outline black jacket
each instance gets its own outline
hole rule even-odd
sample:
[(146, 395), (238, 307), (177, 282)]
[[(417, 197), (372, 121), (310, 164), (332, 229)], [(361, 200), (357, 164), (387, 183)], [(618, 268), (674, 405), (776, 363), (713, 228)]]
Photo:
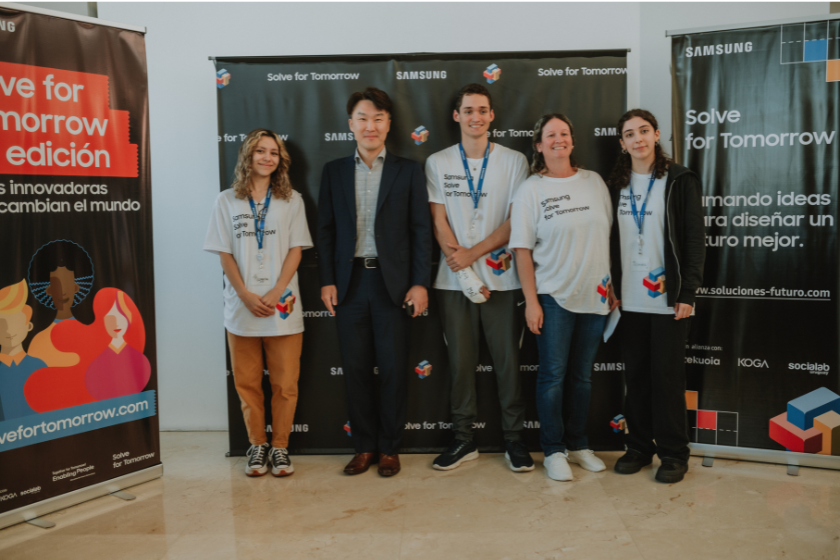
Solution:
[[(702, 187), (699, 177), (691, 170), (675, 163), (670, 163), (665, 190), (666, 212), (664, 261), (667, 302), (669, 307), (673, 307), (677, 302), (694, 306), (696, 290), (702, 285), (705, 254), (705, 228), (701, 198)], [(613, 222), (610, 241), (612, 286), (617, 298), (621, 300), (621, 290), (622, 282), (620, 229), (618, 224), (619, 190), (612, 188), (611, 195), (613, 206)]]
[[(374, 232), (379, 263), (388, 293), (395, 305), (401, 305), (408, 290), (415, 284), (429, 288), (431, 281), (432, 233), (427, 191), (423, 165), (395, 155), (388, 151), (384, 162), (376, 209)], [(318, 255), (321, 286), (337, 285), (337, 304), (342, 302), (347, 292), (352, 272), (357, 236), (356, 223), (355, 159), (353, 155), (329, 162), (324, 166), (319, 194), (318, 223)]]

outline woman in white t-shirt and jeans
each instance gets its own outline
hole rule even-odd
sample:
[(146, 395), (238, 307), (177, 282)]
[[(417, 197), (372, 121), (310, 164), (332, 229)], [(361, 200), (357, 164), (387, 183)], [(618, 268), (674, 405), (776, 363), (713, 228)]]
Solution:
[(685, 345), (694, 308), (696, 290), (702, 283), (705, 252), (705, 231), (699, 178), (694, 172), (671, 161), (659, 144), (660, 133), (655, 117), (647, 110), (635, 109), (624, 114), (618, 122), (622, 152), (609, 179), (615, 215), (611, 239), (612, 267), (616, 303), (621, 306), (620, 339), (625, 369), (626, 394), (624, 410), (628, 431), (625, 437), (628, 452), (615, 463), (615, 472), (631, 475), (650, 463), (655, 453), (662, 460), (655, 479), (666, 484), (683, 480), (689, 456), (686, 409)]
[[(297, 400), (303, 325), (303, 319), (297, 273), (302, 250), (312, 247), (302, 196), (293, 190), (288, 174), (291, 161), (283, 142), (273, 131), (258, 128), (247, 135), (239, 151), (233, 185), (218, 196), (209, 224), (204, 246), (205, 250), (219, 255), (224, 273), (224, 315), (235, 385), (239, 396), (251, 446), (245, 471), (250, 477), (267, 474), (269, 461), (274, 476), (288, 476), (294, 471), (287, 448)], [(272, 444), (267, 442), (262, 384), (264, 349), (271, 386)]]
[[(571, 121), (563, 114), (549, 114), (540, 118), (534, 128), (532, 174), (521, 186), (513, 202), (510, 247), (516, 250), (519, 275), (526, 302), (525, 314), (528, 328), (537, 335), (540, 365), (537, 381), (537, 407), (540, 423), (540, 440), (545, 456), (544, 466), (550, 479), (565, 481), (574, 479), (569, 462), (577, 463), (587, 470), (598, 472), (605, 469), (604, 463), (589, 449), (585, 431), (591, 392), (591, 369), (609, 310), (610, 276), (609, 239), (612, 216), (609, 192), (603, 180), (597, 173), (577, 167), (573, 155), (574, 133)], [(565, 392), (568, 411), (562, 410)]]

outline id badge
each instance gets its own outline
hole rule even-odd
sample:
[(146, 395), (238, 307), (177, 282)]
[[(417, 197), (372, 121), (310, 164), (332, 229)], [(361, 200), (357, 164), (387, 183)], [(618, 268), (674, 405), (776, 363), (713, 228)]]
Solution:
[(648, 258), (638, 257), (632, 257), (631, 260), (631, 271), (636, 272), (640, 272), (647, 275), (650, 271), (650, 262)]
[(272, 285), (270, 267), (266, 266), (266, 268), (262, 270), (257, 267), (253, 267), (247, 281), (248, 288), (251, 292), (261, 296), (268, 292)]

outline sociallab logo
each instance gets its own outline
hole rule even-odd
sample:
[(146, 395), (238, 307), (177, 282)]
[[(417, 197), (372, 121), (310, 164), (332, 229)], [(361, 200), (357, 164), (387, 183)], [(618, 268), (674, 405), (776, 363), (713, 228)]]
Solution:
[(276, 307), (280, 312), (281, 319), (286, 320), (292, 313), (294, 308), (293, 308), (296, 298), (291, 290), (287, 288), (281, 297), (279, 302)]
[(230, 84), (231, 74), (226, 70), (221, 68), (216, 74), (216, 82), (217, 88), (221, 89)]
[(499, 276), (511, 268), (512, 262), (512, 254), (506, 251), (507, 250), (503, 247), (490, 253), (490, 257), (486, 258), (486, 263), (492, 270), (495, 275)]
[(601, 298), (600, 298), (602, 303), (606, 302), (609, 296), (611, 289), (610, 276), (608, 275), (603, 278), (601, 282), (597, 287), (597, 291)]
[(486, 78), (488, 84), (491, 84), (499, 80), (501, 75), (501, 69), (494, 63), (487, 67), (482, 75)]
[(657, 298), (666, 292), (665, 283), (665, 271), (664, 267), (659, 267), (649, 273), (648, 277), (643, 279), (643, 284), (648, 290), (648, 295), (653, 298)]
[(343, 427), (344, 431), (346, 432), (348, 436), (352, 436), (351, 430), (350, 423), (348, 420), (347, 422)]
[(421, 125), (416, 128), (411, 135), (411, 137), (415, 142), (416, 145), (420, 145), (427, 141), (429, 135), (429, 131), (425, 127)]
[(430, 375), (432, 370), (432, 366), (427, 360), (423, 360), (415, 369), (415, 371), (418, 375), (420, 379), (424, 379)]

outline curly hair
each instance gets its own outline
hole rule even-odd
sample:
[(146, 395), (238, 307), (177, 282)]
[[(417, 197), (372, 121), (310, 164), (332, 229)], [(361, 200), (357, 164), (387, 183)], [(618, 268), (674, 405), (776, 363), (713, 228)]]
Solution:
[(74, 273), (75, 281), (79, 288), (74, 297), (72, 306), (76, 306), (85, 299), (92, 288), (94, 277), (94, 266), (91, 258), (87, 251), (80, 245), (70, 240), (56, 240), (47, 243), (39, 248), (31, 258), (28, 271), (28, 279), (30, 291), (37, 301), (49, 308), (55, 309), (52, 297), (47, 295), (46, 291), (50, 284), (50, 275), (59, 267), (64, 267)]
[(291, 163), (291, 159), (285, 147), (283, 140), (274, 132), (268, 129), (260, 128), (252, 131), (248, 134), (239, 149), (237, 163), (235, 169), (235, 176), (232, 185), (236, 198), (244, 199), (249, 196), (251, 181), (251, 164), (253, 155), (261, 138), (268, 137), (273, 138), (279, 147), (280, 161), (278, 167), (270, 176), (270, 181), (272, 196), (285, 200), (290, 200), (293, 191), (288, 173)]
[[(621, 189), (629, 185), (632, 169), (632, 157), (623, 149), (623, 153), (619, 154), (608, 181), (608, 185), (615, 189)], [(629, 120), (635, 117), (639, 117), (646, 121), (653, 127), (655, 132), (659, 130), (658, 123), (653, 114), (646, 110), (642, 109), (632, 109), (624, 114), (618, 121), (617, 129), (621, 137), (624, 124)], [(655, 159), (653, 168), (657, 179), (662, 178), (668, 171), (669, 166), (672, 160), (657, 141), (654, 149), (655, 155)]]
[[(557, 119), (567, 124), (569, 128), (573, 147), (576, 143), (575, 138), (574, 128), (570, 119), (566, 116), (560, 113), (551, 113), (542, 116), (535, 124), (533, 129), (532, 144), (533, 154), (530, 168), (531, 174), (539, 174), (546, 170), (545, 160), (543, 154), (537, 150), (537, 144), (541, 142), (544, 127), (553, 119)], [(573, 168), (580, 168), (573, 153), (570, 156), (570, 163)]]

